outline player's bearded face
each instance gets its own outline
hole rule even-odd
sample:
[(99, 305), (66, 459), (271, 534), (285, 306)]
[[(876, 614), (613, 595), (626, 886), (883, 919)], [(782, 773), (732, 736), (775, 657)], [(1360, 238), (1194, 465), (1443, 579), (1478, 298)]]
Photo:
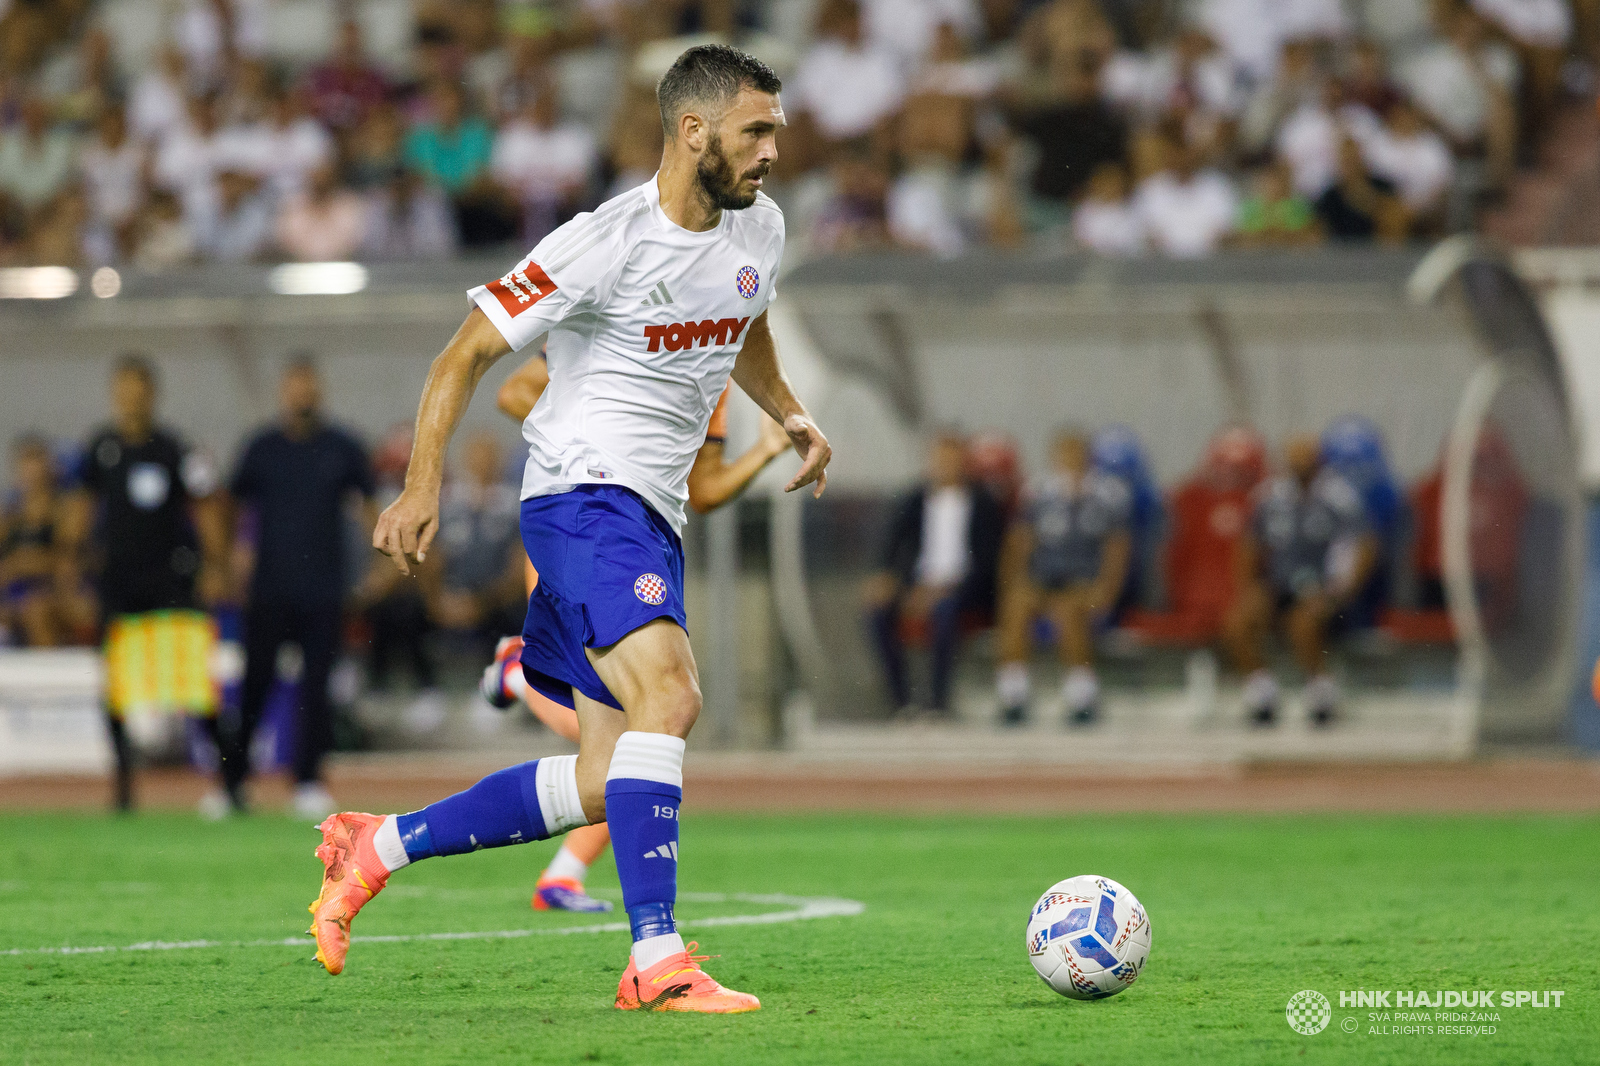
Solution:
[(770, 169), (770, 162), (762, 161), (741, 174), (737, 173), (724, 151), (720, 135), (713, 134), (697, 165), (697, 176), (699, 183), (714, 207), (720, 210), (740, 210), (750, 207), (755, 201), (758, 189), (753, 180), (764, 177)]

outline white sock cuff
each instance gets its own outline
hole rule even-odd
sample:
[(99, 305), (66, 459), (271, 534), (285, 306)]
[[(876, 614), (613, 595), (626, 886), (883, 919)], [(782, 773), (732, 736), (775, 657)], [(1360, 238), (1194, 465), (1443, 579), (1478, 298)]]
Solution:
[(1028, 668), (1025, 663), (1004, 663), (999, 666), (997, 672), (997, 689), (1002, 700), (1012, 705), (1026, 702), (1030, 688), (1030, 680)]
[(682, 767), (686, 743), (683, 739), (666, 734), (636, 731), (626, 731), (618, 738), (608, 770), (607, 781), (618, 779), (645, 780), (667, 784), (682, 790)]
[(399, 836), (396, 816), (391, 814), (385, 817), (373, 838), (373, 846), (380, 860), (388, 871), (392, 872), (411, 863)]
[(641, 971), (646, 970), (672, 955), (685, 950), (685, 945), (680, 934), (676, 932), (660, 935), (635, 942), (631, 952), (637, 969)]
[(584, 812), (576, 780), (576, 755), (540, 758), (536, 765), (535, 785), (547, 835), (552, 837), (589, 823)]
[(582, 883), (586, 876), (588, 865), (574, 855), (564, 842), (541, 876), (556, 879), (569, 879)]

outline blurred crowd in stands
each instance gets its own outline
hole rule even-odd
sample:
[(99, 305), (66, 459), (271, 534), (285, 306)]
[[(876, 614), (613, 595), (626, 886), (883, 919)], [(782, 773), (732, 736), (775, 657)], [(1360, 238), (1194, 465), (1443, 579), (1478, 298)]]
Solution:
[[(1591, 94), (1600, 3), (1595, 0), (526, 0), (421, 0), (397, 4), (243, 0), (0, 0), (0, 264), (127, 264), (154, 271), (197, 261), (412, 259), (534, 241), (567, 217), (651, 176), (660, 152), (653, 82), (683, 46), (711, 36), (741, 42), (780, 70), (789, 125), (770, 189), (789, 214), (792, 255), (900, 247), (948, 257), (974, 246), (1082, 247), (1108, 255), (1202, 256), (1223, 245), (1300, 247), (1328, 240), (1402, 241), (1465, 227), (1507, 187), (1564, 100)], [(371, 54), (362, 32), (378, 19), (405, 21), (382, 56)], [(146, 48), (118, 29), (155, 21), (165, 30)]]
[[(1346, 416), (1316, 435), (1292, 436), (1274, 463), (1262, 438), (1249, 427), (1227, 427), (1213, 438), (1193, 474), (1164, 493), (1157, 485), (1138, 437), (1124, 425), (1058, 431), (1045, 470), (1025, 479), (1014, 444), (1003, 436), (942, 431), (929, 444), (925, 477), (893, 507), (877, 567), (866, 588), (867, 622), (892, 702), (902, 716), (952, 717), (952, 679), (966, 640), (993, 628), (996, 700), (1002, 725), (1019, 726), (1038, 714), (1030, 667), (1036, 648), (1055, 647), (1061, 668), (1060, 705), (1069, 725), (1088, 726), (1100, 717), (1101, 691), (1096, 658), (1107, 646), (1220, 649), (1242, 679), (1248, 720), (1261, 727), (1278, 723), (1284, 703), (1270, 650), (1279, 637), (1303, 683), (1298, 704), (1314, 727), (1332, 725), (1341, 703), (1332, 651), (1340, 638), (1373, 635), (1392, 646), (1450, 644), (1455, 638), (1445, 602), (1441, 533), (1442, 472), (1438, 467), (1407, 491), (1393, 474), (1380, 431), (1364, 418)], [(1499, 432), (1491, 428), (1479, 442), (1471, 484), (1473, 578), (1494, 627), (1513, 606), (1531, 494)], [(930, 683), (922, 693), (912, 684), (907, 652), (920, 646), (928, 654)]]

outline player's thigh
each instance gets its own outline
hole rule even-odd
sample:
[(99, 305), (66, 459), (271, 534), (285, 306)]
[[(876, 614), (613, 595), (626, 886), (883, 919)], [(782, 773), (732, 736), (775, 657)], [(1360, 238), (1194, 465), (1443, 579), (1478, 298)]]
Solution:
[(597, 675), (625, 710), (630, 729), (686, 736), (700, 710), (700, 695), (697, 670), (686, 632), (673, 619), (655, 618), (604, 649), (587, 649), (588, 658)]
[(604, 820), (604, 797), (606, 777), (617, 740), (628, 727), (625, 715), (616, 709), (574, 691), (575, 711), (579, 728), (579, 752), (576, 770), (578, 788), (585, 811), (593, 822)]

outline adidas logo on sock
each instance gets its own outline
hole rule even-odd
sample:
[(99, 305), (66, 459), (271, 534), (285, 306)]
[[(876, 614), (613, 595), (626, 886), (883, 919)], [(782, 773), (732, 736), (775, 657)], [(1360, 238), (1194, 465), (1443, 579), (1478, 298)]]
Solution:
[(669, 858), (675, 861), (678, 859), (678, 853), (677, 842), (673, 841), (662, 845), (655, 849), (646, 852), (643, 857), (648, 858), (653, 858), (658, 857), (665, 858)]
[(673, 300), (663, 281), (655, 287), (645, 299), (641, 301), (641, 306), (658, 306), (672, 304)]

